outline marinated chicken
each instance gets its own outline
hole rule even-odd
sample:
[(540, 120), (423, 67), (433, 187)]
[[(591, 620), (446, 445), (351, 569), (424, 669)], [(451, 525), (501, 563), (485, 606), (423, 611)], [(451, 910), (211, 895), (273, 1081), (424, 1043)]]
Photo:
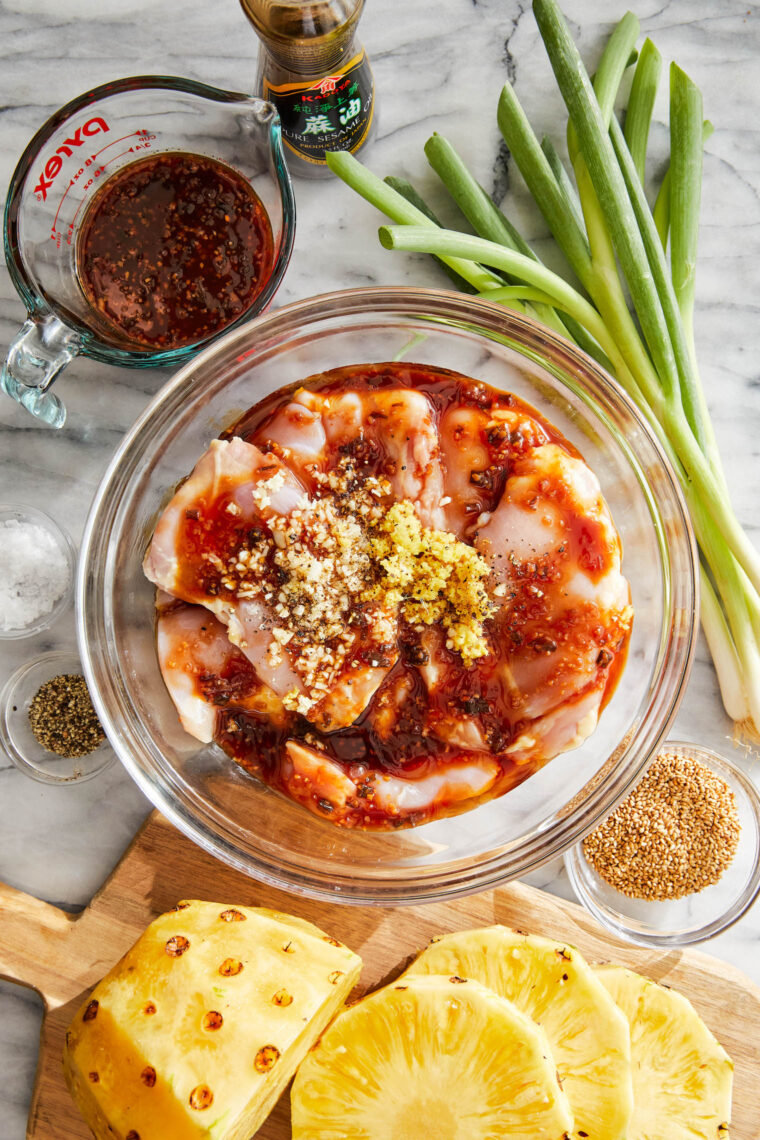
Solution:
[(620, 540), (594, 473), (555, 428), (516, 397), (446, 370), (396, 363), (336, 369), (266, 397), (209, 447), (158, 520), (143, 568), (158, 589), (158, 655), (164, 679), (185, 730), (203, 742), (216, 741), (231, 757), (260, 779), (335, 825), (373, 829), (408, 826), (459, 812), (508, 791), (552, 758), (581, 744), (593, 731), (624, 664), (633, 615)]

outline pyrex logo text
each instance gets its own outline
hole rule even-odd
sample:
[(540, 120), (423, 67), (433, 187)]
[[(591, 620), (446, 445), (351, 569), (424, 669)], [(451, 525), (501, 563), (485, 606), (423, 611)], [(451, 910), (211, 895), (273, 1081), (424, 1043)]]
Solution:
[(45, 201), (49, 190), (62, 167), (63, 161), (60, 154), (70, 158), (73, 152), (72, 148), (82, 146), (84, 142), (83, 136), (90, 137), (101, 132), (106, 132), (110, 129), (104, 119), (100, 117), (94, 117), (80, 127), (58, 147), (54, 155), (48, 159), (34, 192), (41, 195), (43, 201)]

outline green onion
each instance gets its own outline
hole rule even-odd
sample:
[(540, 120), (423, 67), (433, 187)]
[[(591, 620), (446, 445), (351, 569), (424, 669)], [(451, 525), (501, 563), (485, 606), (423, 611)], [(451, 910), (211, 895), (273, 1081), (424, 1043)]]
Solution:
[[(516, 164), (577, 280), (578, 288), (545, 266), (471, 174), (463, 160), (446, 140), (435, 134), (424, 147), (429, 161), (477, 236), (442, 228), (421, 201), (410, 205), (408, 192), (388, 198), (389, 189), (345, 153), (328, 155), (329, 166), (348, 184), (397, 224), (380, 228), (380, 242), (389, 249), (429, 253), (460, 274), (485, 299), (537, 316), (605, 363), (629, 393), (653, 429), (681, 483), (700, 548), (701, 616), (727, 712), (746, 735), (760, 740), (760, 555), (746, 536), (730, 505), (725, 477), (698, 372), (693, 322), (703, 147), (713, 128), (703, 118), (699, 88), (674, 64), (670, 72), (670, 161), (652, 209), (644, 189), (649, 132), (661, 66), (660, 54), (649, 40), (635, 53), (638, 22), (630, 12), (619, 22), (603, 53), (592, 85), (555, 0), (533, 0), (534, 13), (568, 112), (568, 149), (575, 184), (550, 140), (538, 141), (512, 87), (507, 83), (498, 102), (497, 121)], [(637, 61), (623, 128), (614, 113), (625, 70)]]
[(653, 216), (663, 249), (667, 248), (670, 223), (670, 170), (668, 169), (665, 173), (657, 195), (653, 211)]
[(684, 322), (691, 328), (694, 300), (698, 231), (702, 173), (702, 97), (698, 89), (684, 72), (673, 63), (671, 67), (670, 106), (671, 184), (670, 189), (671, 215), (670, 239), (673, 284)]
[(640, 181), (644, 186), (646, 158), (651, 121), (661, 70), (661, 55), (651, 40), (646, 39), (639, 55), (628, 104), (625, 115), (624, 135)]
[(533, 8), (555, 75), (577, 137), (579, 151), (585, 162), (617, 255), (622, 267), (650, 354), (669, 401), (677, 400), (680, 385), (678, 369), (667, 329), (660, 299), (653, 285), (650, 267), (633, 208), (609, 138), (607, 121), (559, 8), (552, 0), (535, 0)]
[[(473, 177), (451, 143), (442, 136), (435, 133), (424, 146), (426, 156), (460, 210), (480, 237), (499, 243), (537, 261), (540, 260), (518, 231), (493, 203), (484, 190)], [(609, 361), (596, 342), (583, 327), (566, 314), (563, 320), (558, 317), (550, 303), (543, 303), (534, 298), (531, 308), (538, 319), (561, 335), (569, 336), (606, 368)], [(499, 300), (507, 304), (517, 298), (517, 294), (510, 294), (501, 289)]]
[[(617, 25), (604, 50), (593, 83), (601, 118), (605, 124), (609, 124), (616, 98), (624, 72), (630, 64), (636, 60), (635, 43), (639, 33), (639, 21), (633, 13), (627, 12)], [(570, 54), (570, 62), (575, 57), (580, 63), (580, 58), (575, 51), (573, 43), (573, 50)], [(557, 14), (563, 19), (555, 4)], [(539, 24), (538, 12), (534, 6)]]
[(572, 206), (567, 200), (511, 87), (508, 83), (502, 91), (497, 110), (497, 119), (500, 129), (515, 160), (554, 237), (581, 283), (586, 286), (591, 270), (588, 241), (577, 221)]
[[(416, 190), (408, 181), (394, 176), (386, 176), (383, 180), (389, 187), (404, 198), (414, 207), (425, 214), (427, 218), (437, 226), (441, 225), (440, 221), (433, 211)], [(436, 259), (443, 270), (458, 289), (465, 292), (472, 293), (476, 292), (474, 287), (447, 264), (439, 259)]]
[[(454, 231), (413, 226), (393, 227), (381, 227), (379, 232), (380, 242), (385, 248), (434, 254), (447, 260), (464, 258), (483, 259), (489, 264), (523, 280), (527, 285), (541, 291), (551, 305), (570, 315), (593, 336), (616, 367), (625, 367), (616, 346), (598, 313), (588, 301), (556, 274), (531, 258), (488, 241)], [(483, 295), (489, 300), (490, 291)]]
[[(376, 177), (346, 151), (327, 152), (326, 161), (332, 171), (347, 181), (350, 176), (352, 188), (394, 221), (415, 225), (423, 225), (436, 229), (435, 225), (423, 211), (414, 206), (380, 179)], [(478, 291), (502, 284), (500, 280), (479, 266), (466, 262), (446, 260), (449, 267)]]
[[(667, 247), (670, 224), (670, 189), (671, 173), (669, 167), (665, 172), (657, 195), (653, 211), (654, 220), (664, 249)], [(712, 136), (714, 129), (712, 123), (705, 119), (702, 126), (702, 145)]]
[(550, 139), (544, 135), (541, 140), (540, 146), (559, 187), (565, 199), (566, 205), (573, 215), (579, 228), (582, 229), (584, 225), (582, 209), (576, 189), (562, 161)]

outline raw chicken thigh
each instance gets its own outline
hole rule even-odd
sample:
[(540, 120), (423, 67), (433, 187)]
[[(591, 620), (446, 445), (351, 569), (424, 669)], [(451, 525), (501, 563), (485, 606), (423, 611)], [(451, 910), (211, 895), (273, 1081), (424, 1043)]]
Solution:
[[(275, 456), (237, 438), (226, 441), (214, 440), (161, 516), (143, 565), (146, 575), (157, 587), (184, 601), (206, 607), (226, 628), (229, 639), (248, 659), (261, 679), (281, 697), (293, 692), (305, 700), (307, 666), (301, 667), (301, 656), (281, 633), (276, 574), (271, 590), (258, 588), (266, 569), (261, 560), (261, 538), (271, 533), (276, 545), (285, 545), (289, 518), (310, 506), (304, 486)], [(331, 674), (331, 689), (310, 704), (310, 717), (321, 726), (335, 728), (351, 722), (362, 712), (393, 661), (380, 668), (354, 667), (352, 657), (371, 651), (376, 628), (368, 635), (366, 627), (357, 627), (348, 635), (347, 651)], [(396, 632), (390, 617), (382, 635), (390, 639)]]
[(213, 741), (217, 727), (218, 710), (231, 704), (249, 714), (284, 724), (287, 715), (277, 694), (262, 682), (246, 657), (229, 641), (227, 628), (203, 607), (184, 603), (160, 591), (157, 600), (157, 647), (159, 663), (164, 681), (186, 731), (204, 743)]
[(145, 573), (158, 587), (158, 651), (163, 677), (186, 730), (203, 742), (214, 740), (248, 771), (326, 820), (342, 826), (374, 829), (413, 825), (458, 812), (506, 792), (558, 754), (576, 747), (592, 732), (622, 670), (633, 616), (618, 535), (594, 473), (552, 425), (514, 397), (446, 370), (397, 363), (337, 369), (265, 398), (209, 447), (160, 517), (145, 560)]

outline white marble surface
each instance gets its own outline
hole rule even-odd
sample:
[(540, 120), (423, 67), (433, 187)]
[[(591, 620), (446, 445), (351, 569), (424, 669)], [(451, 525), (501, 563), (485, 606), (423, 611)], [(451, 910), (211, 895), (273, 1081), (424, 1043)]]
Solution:
[[(760, 13), (735, 0), (639, 0), (636, 11), (666, 60), (675, 57), (700, 85), (716, 132), (707, 145), (697, 318), (698, 344), (708, 396), (740, 519), (760, 543), (760, 501), (757, 494), (760, 429), (760, 156), (757, 124), (760, 120)], [(380, 129), (367, 161), (378, 172), (408, 176), (437, 203), (441, 199), (421, 152), (424, 141), (435, 128), (451, 137), (484, 185), (500, 198), (511, 184), (510, 208), (529, 238), (540, 240), (542, 229), (509, 165), (495, 123), (495, 103), (505, 75), (510, 76), (537, 129), (557, 135), (561, 104), (526, 0), (369, 0), (361, 28), (375, 68)], [(252, 89), (257, 43), (233, 0), (4, 0), (0, 4), (0, 184), (5, 185), (28, 138), (55, 109), (88, 87), (122, 75), (155, 72), (183, 75), (241, 90)], [(149, 808), (120, 767), (81, 787), (53, 788), (30, 782), (0, 756), (0, 879), (70, 909), (83, 906), (108, 874)], [(71, 414), (63, 432), (46, 431), (4, 397), (0, 398), (0, 500), (26, 502), (55, 512), (78, 540), (96, 483), (120, 437), (166, 377), (162, 373), (130, 373), (79, 359), (61, 382)], [(424, 259), (382, 252), (375, 241), (376, 214), (339, 184), (297, 182), (298, 226), (294, 256), (277, 303), (349, 285), (412, 283), (446, 286), (435, 267)], [(0, 982), (0, 1137), (21, 1140), (34, 1073), (40, 1008), (33, 994)], [(674, 734), (731, 752), (730, 732), (705, 647), (702, 643)], [(610, 25), (625, 11), (625, 0), (565, 0), (564, 6), (588, 64), (593, 65)], [(738, 965), (760, 983), (760, 907), (706, 949)], [(0, 684), (16, 665), (44, 650), (74, 641), (72, 613), (46, 634), (26, 641), (0, 643)], [(0, 343), (4, 349), (25, 314), (4, 268), (0, 272)], [(534, 884), (567, 896), (569, 887), (557, 864), (533, 875)], [(665, 98), (660, 97), (652, 139), (655, 157), (663, 151)], [(760, 757), (747, 753), (743, 762), (760, 782)]]

